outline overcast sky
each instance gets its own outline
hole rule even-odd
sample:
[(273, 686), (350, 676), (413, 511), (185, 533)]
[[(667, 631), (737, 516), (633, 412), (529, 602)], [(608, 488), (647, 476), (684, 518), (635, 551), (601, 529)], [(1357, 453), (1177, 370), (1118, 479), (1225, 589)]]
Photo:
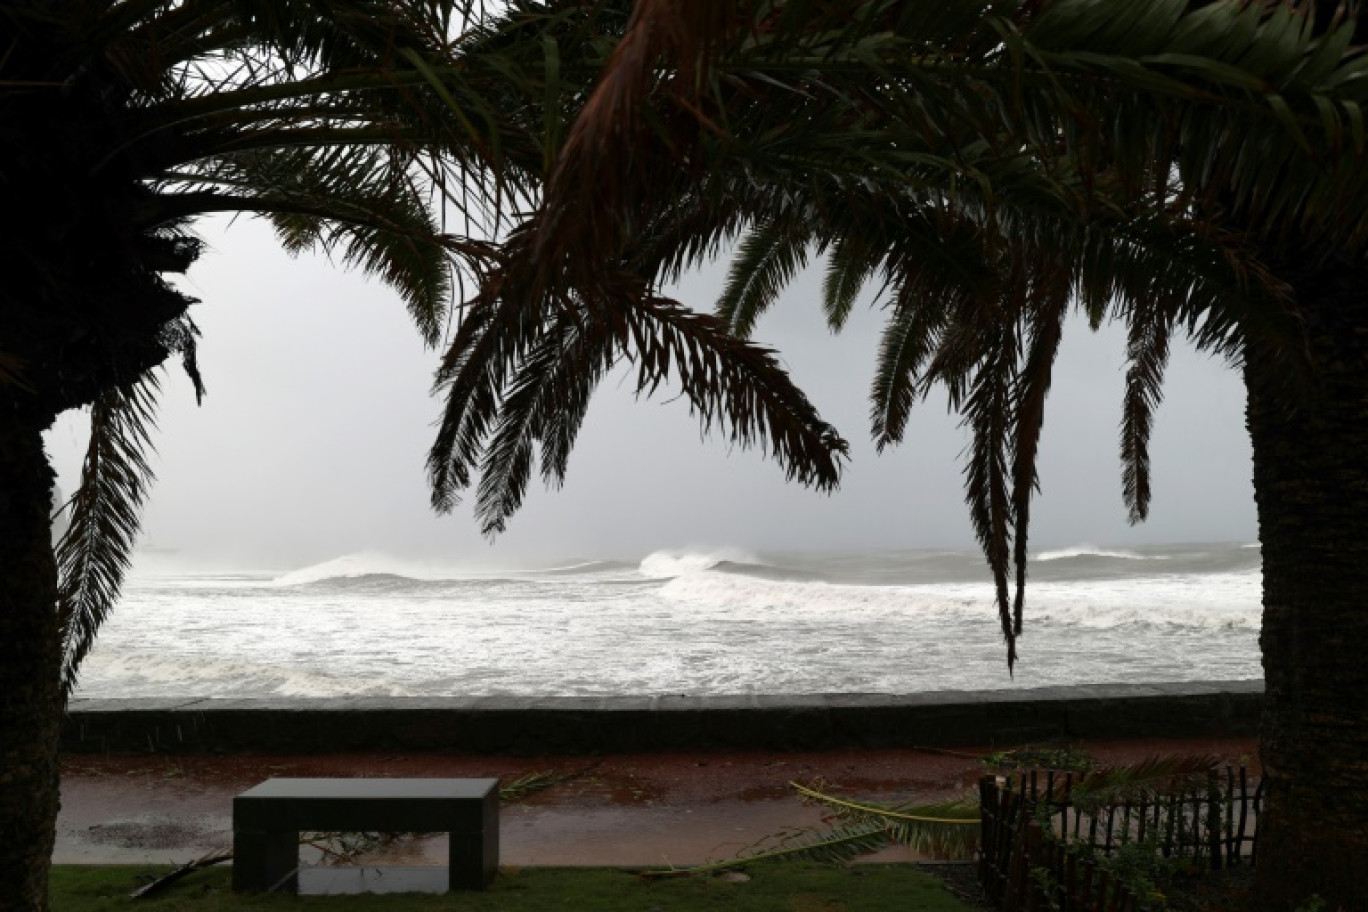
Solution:
[[(796, 380), (851, 443), (853, 456), (840, 490), (828, 497), (785, 482), (782, 470), (756, 452), (732, 450), (719, 438), (701, 439), (696, 421), (671, 393), (637, 401), (621, 374), (599, 388), (561, 491), (535, 486), (507, 532), (492, 545), (480, 536), (468, 507), (440, 518), (429, 509), (423, 464), (439, 406), (428, 391), (437, 353), (424, 349), (396, 296), (386, 286), (312, 256), (293, 260), (277, 250), (263, 224), (246, 220), (204, 222), (201, 232), (210, 245), (184, 286), (204, 302), (192, 311), (204, 334), (199, 358), (209, 392), (200, 408), (178, 366), (167, 374), (155, 463), (159, 477), (145, 516), (144, 547), (172, 551), (191, 562), (283, 570), (359, 551), (450, 563), (519, 563), (580, 556), (637, 558), (660, 548), (733, 547), (754, 550), (953, 548), (974, 546), (962, 495), (959, 454), (967, 438), (935, 398), (919, 408), (903, 446), (878, 456), (869, 442), (866, 399), (882, 313), (863, 307), (840, 337), (827, 332), (819, 308), (819, 272), (802, 275), (755, 333), (755, 339), (778, 348)], [(1071, 545), (1253, 540), (1257, 537), (1239, 375), (1223, 362), (1181, 347), (1175, 354), (1153, 436), (1154, 496), (1149, 523), (1128, 527), (1121, 498), (1117, 446), (1123, 373), (1123, 336), (1114, 329), (1095, 334), (1079, 323), (1067, 334), (1047, 413), (1033, 541), (1041, 548)], [(73, 489), (83, 443), (83, 416), (65, 417), (48, 437), (63, 489)], [(709, 308), (721, 281), (719, 267), (685, 281), (678, 294), (686, 303)]]

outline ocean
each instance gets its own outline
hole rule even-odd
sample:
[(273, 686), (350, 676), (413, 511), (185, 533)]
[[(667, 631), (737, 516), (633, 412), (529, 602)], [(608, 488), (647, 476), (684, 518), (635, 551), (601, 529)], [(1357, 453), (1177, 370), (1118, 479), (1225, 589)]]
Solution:
[(548, 566), (495, 571), (414, 563), (377, 554), (351, 555), (284, 574), (137, 572), (80, 674), (79, 697), (261, 697), (891, 693), (1024, 688), (1060, 684), (1261, 679), (1257, 639), (1261, 616), (1258, 546), (1235, 543), (1122, 548), (1082, 546), (1039, 553), (1031, 562), (1025, 624), (1015, 676), (1009, 676), (984, 559), (972, 551), (753, 554), (737, 550), (660, 551), (627, 561), (570, 561)]

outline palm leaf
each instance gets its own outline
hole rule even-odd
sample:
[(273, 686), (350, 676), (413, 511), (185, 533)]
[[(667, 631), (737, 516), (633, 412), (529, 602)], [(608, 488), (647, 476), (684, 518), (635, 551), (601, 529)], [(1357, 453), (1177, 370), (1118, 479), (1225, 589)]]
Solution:
[(1127, 356), (1130, 363), (1126, 373), (1123, 413), (1121, 454), (1123, 469), (1123, 491), (1131, 522), (1136, 523), (1146, 519), (1150, 498), (1150, 464), (1148, 447), (1154, 412), (1162, 397), (1161, 386), (1169, 349), (1170, 317), (1148, 302), (1138, 302), (1128, 322)]
[(829, 808), (847, 823), (881, 826), (891, 841), (925, 854), (952, 856), (966, 856), (978, 846), (980, 817), (977, 800), (967, 798), (924, 804), (886, 805), (842, 799), (796, 783), (789, 783), (801, 796)]
[(23, 379), (23, 363), (21, 359), (0, 351), (0, 385), (9, 385), (24, 389), (29, 389)]
[(506, 804), (515, 803), (550, 789), (582, 778), (590, 773), (598, 764), (594, 763), (582, 768), (566, 772), (532, 771), (506, 782), (501, 782), (499, 789), (499, 797), (501, 802)]
[(517, 364), (499, 407), (498, 420), (484, 453), (476, 502), (476, 513), (486, 535), (504, 531), (508, 518), (520, 507), (530, 476), (535, 443), (542, 442), (542, 476), (549, 486), (563, 483), (571, 447), (585, 416), (594, 387), (618, 359), (618, 340), (607, 324), (591, 322), (570, 311), (562, 310)]
[(1148, 802), (1170, 795), (1179, 795), (1208, 788), (1210, 775), (1222, 762), (1219, 757), (1206, 755), (1166, 755), (1152, 757), (1130, 764), (1093, 768), (1075, 782), (1068, 794), (1075, 805), (1085, 810)]
[(1016, 575), (1012, 624), (1013, 636), (1022, 633), (1026, 582), (1031, 500), (1038, 488), (1037, 462), (1045, 414), (1045, 402), (1051, 384), (1053, 364), (1058, 353), (1070, 300), (1072, 275), (1066, 265), (1035, 257), (1031, 271), (1031, 288), (1027, 291), (1026, 348), (1012, 407), (1014, 438), (1011, 443), (1012, 461), (1011, 506), (1013, 529), (1013, 562)]
[(964, 471), (966, 499), (975, 533), (987, 559), (993, 579), (1001, 629), (1007, 648), (1007, 663), (1010, 671), (1017, 659), (1016, 638), (1021, 631), (1015, 626), (1008, 586), (1009, 568), (1016, 519), (1011, 506), (1010, 455), (1012, 428), (1012, 392), (1017, 382), (1016, 341), (1010, 335), (1013, 327), (1010, 318), (986, 324), (987, 338), (983, 339), (983, 360), (970, 383), (962, 406), (963, 424), (969, 427), (972, 435)]
[(428, 463), (437, 509), (451, 509), (481, 466), (477, 510), (486, 534), (498, 533), (520, 504), (531, 473), (535, 443), (543, 443), (543, 476), (554, 485), (563, 480), (569, 451), (595, 385), (616, 362), (627, 358), (635, 367), (637, 393), (651, 394), (667, 381), (677, 384), (707, 432), (716, 425), (737, 444), (764, 446), (792, 478), (825, 490), (836, 485), (846, 445), (797, 389), (769, 350), (733, 337), (716, 317), (697, 313), (650, 291), (644, 282), (630, 273), (599, 274), (591, 292), (566, 294), (545, 306), (527, 301), (538, 285), (503, 269), (468, 306), (437, 379), (447, 401)]
[(80, 666), (119, 595), (139, 527), (141, 508), (154, 476), (145, 454), (150, 448), (159, 383), (154, 375), (148, 375), (140, 383), (105, 391), (91, 407), (91, 431), (79, 487), (71, 498), (70, 525), (54, 550), (59, 573), (58, 610), (63, 647), (62, 684), (64, 697), (69, 698), (76, 684)]
[(807, 249), (812, 241), (807, 229), (785, 221), (759, 225), (741, 241), (732, 260), (726, 283), (716, 305), (716, 313), (737, 337), (748, 338), (760, 316), (773, 304), (781, 290), (807, 265)]
[(650, 879), (710, 875), (760, 862), (773, 861), (813, 861), (828, 864), (841, 864), (879, 851), (891, 844), (888, 832), (882, 825), (866, 823), (825, 829), (801, 829), (765, 840), (762, 846), (742, 852), (738, 857), (690, 867), (639, 871), (638, 876)]
[(834, 332), (841, 330), (845, 325), (857, 297), (869, 279), (874, 275), (884, 256), (884, 251), (876, 246), (872, 247), (858, 240), (843, 235), (834, 242), (830, 251), (823, 286), (822, 304), (829, 328)]

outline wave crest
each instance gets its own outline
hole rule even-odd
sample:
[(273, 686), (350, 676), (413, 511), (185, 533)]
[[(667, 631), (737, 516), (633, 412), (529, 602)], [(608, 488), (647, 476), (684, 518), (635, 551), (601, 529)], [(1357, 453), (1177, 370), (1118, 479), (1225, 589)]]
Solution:
[(1034, 556), (1031, 560), (1043, 562), (1077, 558), (1087, 558), (1094, 557), (1133, 560), (1147, 560), (1162, 559), (1161, 557), (1143, 555), (1133, 551), (1117, 549), (1108, 549), (1088, 544), (1083, 544), (1075, 546), (1043, 552)]
[(288, 572), (272, 580), (270, 585), (283, 587), (298, 586), (336, 580), (350, 580), (360, 578), (383, 578), (392, 581), (436, 582), (441, 581), (465, 581), (490, 575), (490, 571), (484, 568), (446, 566), (415, 560), (399, 558), (382, 552), (364, 551), (345, 555)]
[(723, 548), (709, 551), (675, 550), (660, 550), (646, 556), (639, 564), (638, 571), (641, 575), (655, 579), (667, 579), (714, 569), (723, 564), (760, 565), (761, 561), (753, 555), (738, 549)]

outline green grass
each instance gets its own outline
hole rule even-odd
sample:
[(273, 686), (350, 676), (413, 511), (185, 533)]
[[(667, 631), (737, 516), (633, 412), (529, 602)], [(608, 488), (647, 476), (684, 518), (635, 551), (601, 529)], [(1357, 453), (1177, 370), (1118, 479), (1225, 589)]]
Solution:
[(53, 912), (105, 912), (110, 909), (152, 912), (215, 912), (222, 910), (326, 910), (330, 912), (421, 912), (440, 910), (452, 912), (703, 912), (880, 912), (893, 908), (923, 912), (970, 912), (939, 881), (907, 864), (870, 864), (846, 868), (794, 863), (755, 865), (746, 870), (751, 880), (739, 883), (710, 878), (684, 878), (648, 881), (614, 868), (527, 868), (502, 871), (488, 891), (437, 895), (399, 894), (314, 897), (268, 896), (235, 896), (230, 890), (228, 869), (218, 868), (200, 872), (150, 898), (133, 902), (127, 893), (164, 868), (125, 866), (54, 866), (51, 895)]

